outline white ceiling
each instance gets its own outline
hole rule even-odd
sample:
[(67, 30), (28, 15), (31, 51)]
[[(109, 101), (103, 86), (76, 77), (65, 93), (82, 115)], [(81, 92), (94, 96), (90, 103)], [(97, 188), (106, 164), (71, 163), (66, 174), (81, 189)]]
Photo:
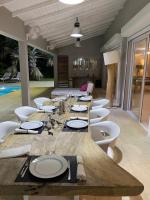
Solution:
[(119, 11), (123, 6), (126, 0), (85, 0), (85, 2), (81, 4), (72, 6), (63, 4), (56, 0), (0, 0), (0, 5), (5, 7), (12, 12), (12, 17), (18, 17), (24, 21), (25, 25), (32, 26), (30, 27), (36, 26), (40, 26), (40, 32), (41, 36), (51, 43), (56, 45), (57, 48), (65, 46), (74, 43), (74, 39), (70, 37), (76, 17), (78, 17), (81, 24), (81, 28), (84, 35), (83, 40), (96, 36), (104, 34), (112, 22)]

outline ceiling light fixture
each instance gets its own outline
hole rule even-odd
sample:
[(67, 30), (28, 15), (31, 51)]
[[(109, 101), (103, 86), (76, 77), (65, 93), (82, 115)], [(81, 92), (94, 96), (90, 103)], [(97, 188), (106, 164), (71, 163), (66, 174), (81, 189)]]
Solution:
[(84, 35), (81, 33), (80, 24), (77, 16), (76, 21), (77, 22), (75, 22), (73, 31), (71, 35), (71, 37), (78, 38), (82, 37)]
[(59, 0), (60, 2), (65, 4), (76, 5), (84, 2), (84, 0)]
[(76, 47), (80, 48), (81, 46), (80, 40), (81, 42), (80, 38), (77, 38), (75, 43), (75, 47)]

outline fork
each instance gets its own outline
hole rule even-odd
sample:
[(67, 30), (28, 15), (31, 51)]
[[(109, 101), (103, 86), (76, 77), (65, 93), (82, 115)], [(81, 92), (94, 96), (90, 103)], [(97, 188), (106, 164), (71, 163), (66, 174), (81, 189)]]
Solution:
[(72, 180), (71, 179), (71, 170), (70, 165), (70, 161), (68, 161), (68, 171), (69, 169), (68, 177), (68, 181)]
[(29, 166), (30, 162), (30, 160), (27, 160), (24, 166), (24, 167), (21, 172), (21, 177), (23, 178)]

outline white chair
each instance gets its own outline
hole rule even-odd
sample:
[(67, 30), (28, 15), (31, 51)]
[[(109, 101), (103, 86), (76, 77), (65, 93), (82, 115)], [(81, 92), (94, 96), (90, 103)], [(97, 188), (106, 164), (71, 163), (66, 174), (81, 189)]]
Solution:
[(0, 125), (0, 143), (4, 142), (9, 135), (13, 133), (14, 133), (14, 131), (15, 129), (20, 127), (20, 124), (16, 122), (8, 121), (4, 121), (6, 122), (1, 122)]
[(19, 121), (23, 122), (28, 120), (29, 116), (34, 113), (39, 111), (39, 109), (28, 106), (21, 106), (23, 107), (19, 107), (14, 110), (16, 111), (14, 111), (17, 116), (19, 120)]
[(36, 98), (33, 100), (39, 110), (41, 107), (41, 105), (42, 107), (44, 103), (50, 101), (50, 99), (46, 97), (40, 97)]
[(29, 153), (31, 149), (31, 144), (26, 144), (28, 145), (24, 145), (19, 147), (10, 148), (6, 149), (0, 151), (0, 158), (8, 158), (21, 156)]
[(89, 116), (90, 120), (90, 124), (97, 123), (102, 121), (106, 121), (107, 120), (110, 113), (110, 110), (109, 110), (105, 108), (98, 108), (100, 109), (90, 110)]
[(92, 103), (92, 109), (104, 108), (108, 106), (110, 102), (108, 99), (101, 99), (97, 100), (93, 100)]
[(91, 133), (91, 137), (95, 142), (97, 144), (107, 153), (108, 148), (109, 146), (114, 147), (115, 145), (115, 143), (120, 134), (120, 127), (115, 123), (111, 121), (102, 121), (104, 122), (100, 122), (95, 124), (90, 125)]
[(16, 81), (20, 81), (21, 80), (21, 76), (20, 71), (19, 73), (18, 71), (16, 76), (11, 78), (11, 80)]
[(11, 76), (11, 73), (9, 72), (5, 72), (3, 76), (3, 77), (0, 78), (0, 80), (4, 82), (5, 81), (9, 80)]
[(88, 82), (88, 86), (86, 91), (80, 91), (80, 88), (55, 88), (51, 93), (52, 96), (64, 96), (68, 95), (75, 96), (86, 96), (92, 93), (93, 92), (94, 84), (92, 82)]
[(91, 82), (89, 82), (87, 88), (87, 92), (88, 94), (92, 94), (94, 88), (94, 84)]

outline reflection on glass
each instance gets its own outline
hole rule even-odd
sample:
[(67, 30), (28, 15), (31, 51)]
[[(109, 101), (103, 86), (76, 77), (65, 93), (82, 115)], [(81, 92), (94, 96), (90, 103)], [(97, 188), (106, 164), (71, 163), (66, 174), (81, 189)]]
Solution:
[(149, 51), (147, 53), (147, 60), (146, 73), (144, 83), (145, 83), (144, 86), (144, 95), (143, 100), (142, 113), (141, 122), (145, 125), (147, 126), (149, 121), (150, 113), (150, 105), (149, 107), (150, 101), (150, 48)]
[(136, 116), (137, 116), (139, 120), (140, 118), (141, 101), (142, 89), (142, 84), (144, 72), (145, 57), (146, 45), (146, 39), (139, 41), (135, 43), (134, 56), (133, 72), (132, 77), (133, 75), (132, 86), (132, 94), (131, 105), (131, 109)]

